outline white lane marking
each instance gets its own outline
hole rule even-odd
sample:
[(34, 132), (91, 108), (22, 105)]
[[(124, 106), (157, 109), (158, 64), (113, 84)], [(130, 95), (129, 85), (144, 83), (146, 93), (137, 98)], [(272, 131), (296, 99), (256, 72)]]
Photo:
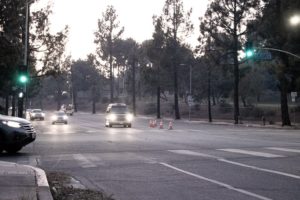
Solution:
[(261, 152), (253, 151), (238, 149), (216, 149), (219, 150), (228, 152), (237, 153), (251, 155), (260, 157), (271, 158), (283, 157), (285, 156), (273, 154)]
[(264, 149), (267, 149), (274, 150), (287, 152), (300, 153), (300, 150), (298, 149), (283, 148), (271, 147), (268, 147)]
[(178, 154), (187, 155), (196, 156), (205, 157), (217, 159), (223, 159), (220, 157), (218, 157), (211, 155), (200, 153), (188, 150), (167, 150), (170, 152)]
[(243, 167), (250, 168), (256, 170), (270, 173), (280, 175), (286, 176), (291, 178), (300, 179), (300, 176), (295, 175), (287, 173), (274, 170), (271, 170), (258, 167), (253, 166), (240, 163), (232, 161), (225, 159), (218, 159), (218, 161), (219, 161), (235, 165)]
[(84, 168), (88, 168), (97, 167), (97, 165), (96, 165), (84, 156), (81, 154), (73, 154), (73, 158), (77, 160), (78, 162), (79, 160), (79, 165)]
[(226, 188), (230, 190), (231, 190), (244, 194), (248, 196), (254, 197), (261, 200), (271, 200), (271, 199), (254, 193), (238, 188), (236, 188), (228, 184), (215, 180), (204, 177), (187, 171), (183, 170), (171, 165), (162, 162), (160, 164), (166, 167), (173, 169), (177, 171), (185, 174), (188, 175), (192, 176), (199, 179), (204, 180), (209, 182)]
[(300, 176), (299, 176), (292, 174), (278, 171), (274, 170), (271, 170), (254, 166), (248, 165), (241, 163), (236, 162), (228, 160), (224, 158), (218, 157), (212, 155), (195, 152), (188, 150), (168, 150), (169, 152), (186, 155), (196, 156), (212, 158), (216, 159), (221, 162), (225, 162), (226, 163), (235, 165), (248, 168), (259, 171), (267, 172), (270, 173), (284, 176), (297, 179), (300, 179)]

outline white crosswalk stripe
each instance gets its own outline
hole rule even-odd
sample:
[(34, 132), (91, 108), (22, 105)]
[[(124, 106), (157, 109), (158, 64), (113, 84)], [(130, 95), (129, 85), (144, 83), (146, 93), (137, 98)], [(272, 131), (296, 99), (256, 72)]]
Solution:
[(85, 156), (81, 154), (73, 154), (73, 158), (78, 161), (80, 166), (83, 168), (90, 168), (97, 167), (97, 165), (96, 165)]
[(227, 152), (236, 153), (250, 155), (259, 157), (272, 158), (284, 157), (286, 156), (274, 154), (262, 152), (254, 151), (247, 150), (237, 149), (216, 149), (218, 150)]
[(283, 148), (275, 147), (266, 147), (268, 148), (264, 148), (267, 149), (274, 150), (288, 152), (296, 153), (300, 153), (300, 150), (298, 149)]

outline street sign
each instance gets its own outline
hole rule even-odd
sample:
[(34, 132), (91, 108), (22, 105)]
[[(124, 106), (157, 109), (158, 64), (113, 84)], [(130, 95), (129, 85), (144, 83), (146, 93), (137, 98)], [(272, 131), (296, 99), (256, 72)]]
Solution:
[(267, 61), (272, 60), (272, 55), (269, 51), (265, 50), (260, 50), (256, 52), (255, 53), (255, 60), (260, 61)]

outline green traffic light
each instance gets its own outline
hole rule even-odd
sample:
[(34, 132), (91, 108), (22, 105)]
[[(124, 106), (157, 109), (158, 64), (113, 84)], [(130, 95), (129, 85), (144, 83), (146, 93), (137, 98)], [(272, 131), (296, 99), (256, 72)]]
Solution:
[(254, 53), (253, 50), (247, 50), (246, 53), (246, 57), (249, 58), (253, 57)]
[(28, 77), (24, 75), (21, 75), (19, 78), (19, 82), (22, 83), (23, 83), (23, 84), (28, 82)]

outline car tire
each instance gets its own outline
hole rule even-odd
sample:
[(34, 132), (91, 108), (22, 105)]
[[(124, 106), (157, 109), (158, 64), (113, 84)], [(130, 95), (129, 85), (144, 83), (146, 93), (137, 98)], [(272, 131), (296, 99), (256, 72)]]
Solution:
[(54, 123), (56, 122), (52, 122), (52, 125), (56, 124)]
[(22, 148), (23, 147), (18, 147), (14, 146), (12, 147), (6, 148), (5, 151), (10, 154), (14, 154), (21, 150)]
[(130, 124), (128, 124), (128, 128), (131, 128), (133, 126)]
[(112, 125), (110, 123), (109, 127), (112, 128)]

